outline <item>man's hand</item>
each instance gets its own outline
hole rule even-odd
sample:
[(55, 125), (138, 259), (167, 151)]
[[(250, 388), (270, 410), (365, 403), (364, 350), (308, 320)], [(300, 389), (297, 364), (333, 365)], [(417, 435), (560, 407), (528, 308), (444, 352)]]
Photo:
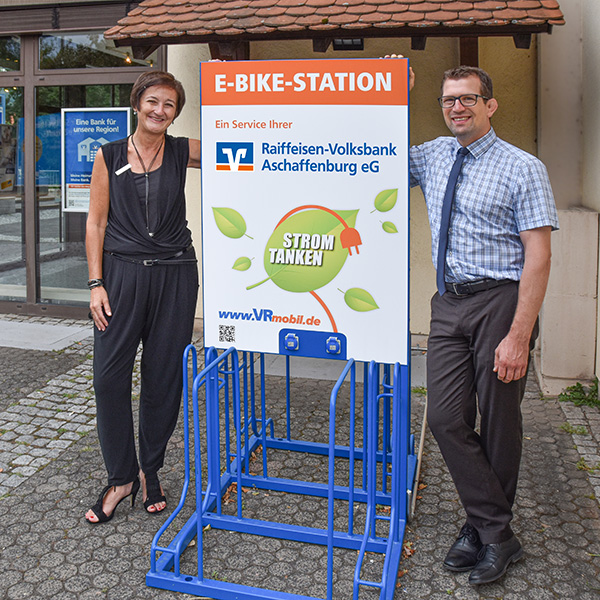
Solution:
[(526, 375), (529, 356), (529, 340), (517, 340), (516, 337), (509, 333), (500, 343), (495, 351), (495, 355), (494, 372), (496, 372), (499, 380), (506, 383), (520, 379)]
[[(409, 67), (409, 91), (410, 91), (414, 88), (415, 80), (415, 75), (413, 70), (412, 67)], [(402, 55), (393, 54), (389, 55), (385, 55), (384, 58), (404, 58), (404, 56)]]

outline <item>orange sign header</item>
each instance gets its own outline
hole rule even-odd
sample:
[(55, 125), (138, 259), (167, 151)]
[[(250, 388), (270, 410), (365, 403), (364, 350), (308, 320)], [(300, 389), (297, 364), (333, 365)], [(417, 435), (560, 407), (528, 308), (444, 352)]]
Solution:
[(202, 105), (408, 105), (408, 59), (342, 59), (338, 60), (314, 60), (203, 62), (200, 67), (201, 101)]

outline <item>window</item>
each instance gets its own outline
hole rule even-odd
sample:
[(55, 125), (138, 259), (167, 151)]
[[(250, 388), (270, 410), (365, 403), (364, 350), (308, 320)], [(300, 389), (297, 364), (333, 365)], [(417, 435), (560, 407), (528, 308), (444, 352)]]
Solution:
[(21, 71), (20, 58), (20, 39), (17, 37), (0, 37), (0, 72)]
[(46, 35), (40, 36), (40, 47), (39, 54), (40, 68), (45, 70), (58, 69), (69, 69), (119, 67), (150, 67), (157, 63), (157, 51), (145, 59), (134, 59), (132, 49), (128, 47), (116, 47), (112, 41), (104, 38), (102, 32), (79, 32), (71, 34)]

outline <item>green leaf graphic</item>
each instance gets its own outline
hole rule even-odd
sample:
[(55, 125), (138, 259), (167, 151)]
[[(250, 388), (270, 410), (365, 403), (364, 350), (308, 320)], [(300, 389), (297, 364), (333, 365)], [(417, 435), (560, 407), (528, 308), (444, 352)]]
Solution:
[(251, 259), (250, 259), (246, 257), (239, 257), (234, 263), (232, 267), (232, 269), (234, 269), (240, 271), (245, 271), (249, 269), (251, 265)]
[(385, 232), (390, 233), (398, 233), (398, 231), (394, 223), (390, 222), (391, 221), (387, 221), (383, 223), (382, 222), (382, 227)]
[(246, 232), (246, 224), (244, 219), (239, 212), (231, 208), (219, 207), (213, 207), (213, 212), (216, 224), (220, 231), (226, 236), (230, 238), (241, 238)]
[[(287, 291), (299, 293), (313, 291), (324, 286), (336, 277), (343, 266), (348, 256), (348, 249), (342, 247), (340, 240), (340, 234), (345, 228), (337, 217), (325, 211), (316, 209), (303, 211), (292, 215), (277, 227), (266, 244), (264, 258), (264, 266), (268, 277), (253, 287), (270, 279), (279, 287)], [(272, 248), (276, 253), (278, 249), (299, 251), (303, 248), (285, 248), (284, 243), (284, 237), (286, 233), (324, 236), (334, 236), (333, 249), (310, 249), (314, 252), (321, 251), (322, 264), (285, 264), (272, 262)], [(358, 210), (339, 210), (335, 211), (346, 223), (351, 228), (355, 226)]]
[(359, 288), (350, 288), (344, 295), (344, 299), (347, 305), (352, 309), (359, 312), (366, 312), (380, 308), (379, 307), (370, 293), (363, 289)]
[(375, 209), (381, 212), (386, 212), (390, 210), (395, 206), (397, 199), (398, 189), (388, 189), (380, 192), (376, 197), (374, 203)]

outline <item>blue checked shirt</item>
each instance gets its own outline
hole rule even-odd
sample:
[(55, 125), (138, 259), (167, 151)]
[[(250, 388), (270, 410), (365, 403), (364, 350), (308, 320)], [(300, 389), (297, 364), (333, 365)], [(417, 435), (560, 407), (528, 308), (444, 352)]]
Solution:
[[(446, 262), (446, 281), (462, 283), (486, 278), (520, 280), (524, 261), (524, 251), (519, 232), (545, 226), (558, 230), (558, 219), (552, 191), (545, 166), (537, 158), (498, 138), (492, 128), (486, 135), (470, 144), (457, 183), (450, 224)], [(441, 137), (410, 149), (410, 184), (421, 187), (425, 197), (432, 234), (432, 261), (436, 265), (442, 205), (449, 174), (460, 146), (454, 137)]]

